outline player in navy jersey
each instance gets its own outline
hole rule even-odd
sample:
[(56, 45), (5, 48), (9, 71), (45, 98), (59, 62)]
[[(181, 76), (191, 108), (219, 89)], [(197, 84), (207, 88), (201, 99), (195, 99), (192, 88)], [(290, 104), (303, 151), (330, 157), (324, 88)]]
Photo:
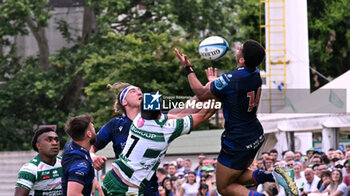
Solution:
[[(94, 168), (92, 160), (89, 153), (88, 149), (90, 149), (92, 144), (94, 144), (96, 140), (96, 136), (94, 126), (92, 122), (92, 116), (84, 114), (82, 115), (70, 118), (66, 123), (65, 128), (66, 133), (71, 137), (73, 141), (67, 144), (64, 149), (62, 160), (62, 191), (64, 196), (68, 195), (79, 195), (90, 196), (91, 194), (94, 181)], [(98, 184), (97, 190), (99, 191), (99, 195), (104, 195), (100, 186)]]
[(257, 184), (276, 181), (282, 185), (288, 193), (297, 195), (297, 188), (291, 178), (280, 168), (276, 168), (273, 173), (265, 172), (261, 170), (257, 170), (253, 171), (248, 169), (261, 145), (264, 141), (263, 129), (259, 121), (256, 116), (257, 109), (259, 104), (262, 82), (259, 71), (256, 67), (261, 64), (265, 57), (265, 49), (257, 42), (253, 40), (248, 40), (237, 48), (235, 56), (238, 68), (232, 71), (226, 73), (217, 78), (217, 70), (213, 71), (212, 67), (205, 71), (209, 81), (204, 87), (197, 78), (186, 55), (181, 55), (176, 48), (175, 51), (176, 55), (185, 68), (191, 88), (200, 101), (205, 101), (209, 99), (215, 99), (223, 102), (223, 113), (225, 121), (225, 130), (221, 137), (221, 150), (218, 158), (216, 183), (219, 193), (223, 195), (232, 195), (257, 196), (262, 194), (247, 189), (243, 185), (256, 183)]

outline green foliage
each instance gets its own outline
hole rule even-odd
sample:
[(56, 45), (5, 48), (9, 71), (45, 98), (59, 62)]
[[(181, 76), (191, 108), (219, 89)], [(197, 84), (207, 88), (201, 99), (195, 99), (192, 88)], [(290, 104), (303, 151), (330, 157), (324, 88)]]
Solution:
[[(309, 35), (310, 61), (311, 66), (315, 67), (320, 72), (328, 77), (336, 77), (340, 74), (346, 72), (350, 67), (350, 55), (349, 51), (350, 37), (350, 1), (346, 0), (327, 1), (323, 0), (312, 0), (308, 2), (308, 13)], [(321, 86), (327, 82), (326, 80), (320, 79)], [(316, 89), (313, 84), (311, 88)], [(314, 80), (310, 81), (314, 84)]]
[(37, 59), (28, 59), (25, 66), (15, 74), (13, 78), (9, 79), (2, 87), (0, 93), (0, 114), (1, 118), (0, 123), (0, 129), (7, 137), (1, 137), (1, 141), (0, 148), (4, 150), (19, 150), (24, 148), (30, 141), (33, 134), (33, 130), (39, 125), (44, 124), (57, 124), (60, 129), (58, 132), (61, 136), (63, 124), (59, 122), (63, 120), (67, 117), (63, 112), (57, 109), (59, 105), (61, 96), (60, 92), (62, 92), (67, 82), (64, 81), (62, 76), (67, 71), (53, 65), (48, 72), (42, 72), (37, 66)]

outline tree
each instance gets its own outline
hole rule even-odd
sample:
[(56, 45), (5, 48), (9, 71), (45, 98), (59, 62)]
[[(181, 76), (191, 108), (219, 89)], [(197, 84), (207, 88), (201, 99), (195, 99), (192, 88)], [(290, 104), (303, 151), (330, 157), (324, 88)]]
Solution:
[[(336, 77), (350, 69), (350, 56), (349, 54), (350, 50), (348, 46), (350, 43), (350, 1), (346, 0), (326, 1), (321, 1), (312, 0), (308, 2), (308, 17), (309, 31), (310, 65), (326, 76), (332, 78)], [(316, 89), (329, 81), (315, 78), (317, 80), (311, 80), (312, 84), (312, 89)], [(320, 85), (315, 86), (318, 82)]]

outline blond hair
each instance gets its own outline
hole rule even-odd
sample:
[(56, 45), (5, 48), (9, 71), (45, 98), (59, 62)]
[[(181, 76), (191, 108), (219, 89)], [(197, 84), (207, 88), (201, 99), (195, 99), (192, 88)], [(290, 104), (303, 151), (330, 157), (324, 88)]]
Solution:
[(107, 85), (114, 94), (115, 95), (115, 99), (113, 107), (114, 111), (118, 114), (121, 114), (126, 112), (125, 108), (120, 101), (120, 95), (122, 91), (130, 85), (129, 83), (119, 82), (117, 82), (111, 85), (112, 84), (109, 84)]

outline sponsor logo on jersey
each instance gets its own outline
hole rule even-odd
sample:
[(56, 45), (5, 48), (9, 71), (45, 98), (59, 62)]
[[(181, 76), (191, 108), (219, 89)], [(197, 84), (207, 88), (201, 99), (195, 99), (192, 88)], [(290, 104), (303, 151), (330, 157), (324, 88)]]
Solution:
[(85, 172), (80, 171), (75, 171), (75, 174), (82, 176), (86, 175), (83, 173)]
[(217, 79), (216, 79), (214, 83), (216, 88), (219, 90), (221, 90), (229, 84), (224, 80), (223, 76), (221, 76)]
[(47, 176), (43, 176), (42, 179), (45, 179), (43, 180), (48, 179), (50, 178), (50, 175), (45, 175)]
[(144, 102), (143, 107), (144, 110), (160, 110), (161, 102), (161, 93), (160, 95), (158, 90), (156, 93), (144, 93), (143, 98)]
[(47, 191), (42, 193), (43, 196), (59, 196), (63, 195), (62, 192), (62, 190), (55, 190), (51, 191)]

